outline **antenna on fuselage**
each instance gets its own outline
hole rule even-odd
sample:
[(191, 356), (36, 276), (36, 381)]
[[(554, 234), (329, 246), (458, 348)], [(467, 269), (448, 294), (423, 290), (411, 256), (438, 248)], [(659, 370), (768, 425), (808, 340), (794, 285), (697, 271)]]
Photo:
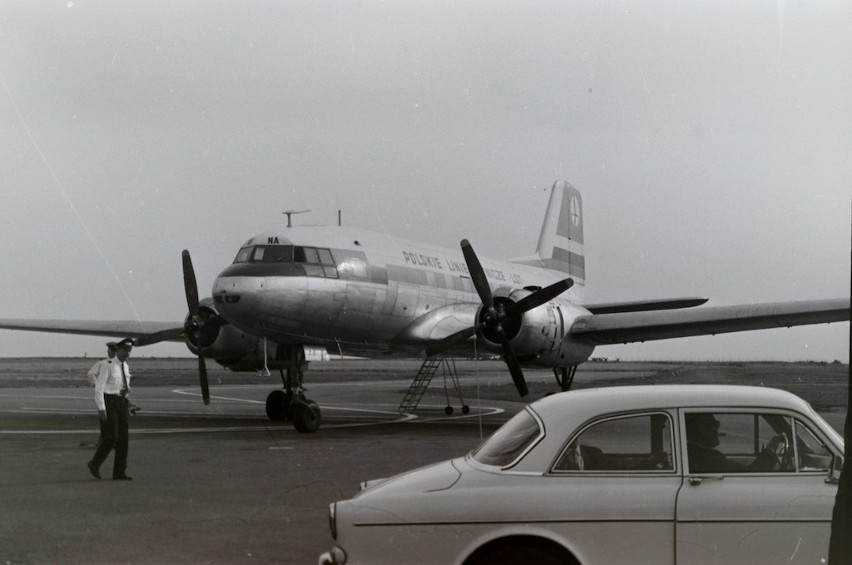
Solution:
[(309, 212), (312, 210), (303, 210), (299, 211), (292, 210), (288, 211), (285, 211), (281, 213), (287, 216), (287, 222), (288, 220), (287, 226), (288, 228), (292, 227), (291, 219), (292, 215)]

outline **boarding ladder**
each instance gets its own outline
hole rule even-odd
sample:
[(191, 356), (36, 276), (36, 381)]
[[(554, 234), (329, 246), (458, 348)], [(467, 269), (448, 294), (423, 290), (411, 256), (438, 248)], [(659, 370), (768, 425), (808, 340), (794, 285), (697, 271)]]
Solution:
[(448, 374), (462, 405), (462, 413), (467, 414), (470, 408), (464, 403), (456, 370), (454, 360), (448, 360), (444, 358), (426, 358), (417, 372), (398, 409), (398, 413), (411, 413), (415, 410), (439, 367), (443, 367), (444, 387), (447, 403), (445, 414), (452, 414), (453, 409), (450, 405), (447, 383)]

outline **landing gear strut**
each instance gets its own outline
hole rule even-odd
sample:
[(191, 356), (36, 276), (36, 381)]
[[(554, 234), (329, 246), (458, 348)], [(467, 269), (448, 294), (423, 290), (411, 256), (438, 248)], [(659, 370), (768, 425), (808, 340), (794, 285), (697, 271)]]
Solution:
[(277, 421), (286, 419), (291, 420), (295, 429), (302, 433), (312, 433), (317, 432), (321, 424), (321, 412), (318, 404), (304, 396), (305, 390), (303, 386), (303, 373), (307, 364), (302, 346), (279, 346), (278, 351), (287, 365), (285, 369), (280, 370), (284, 390), (271, 390), (266, 400), (266, 413), (270, 420)]
[(573, 365), (568, 367), (554, 367), (553, 369), (556, 380), (563, 392), (570, 390), (575, 375), (577, 370), (578, 365)]

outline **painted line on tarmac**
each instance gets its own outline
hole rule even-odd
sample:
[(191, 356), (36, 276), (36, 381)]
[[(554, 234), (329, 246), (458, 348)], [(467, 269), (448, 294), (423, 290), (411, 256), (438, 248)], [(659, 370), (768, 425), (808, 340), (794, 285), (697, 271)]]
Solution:
[[(341, 424), (326, 423), (321, 429), (334, 429), (376, 426), (419, 421), (423, 423), (477, 418), (501, 414), (505, 410), (495, 407), (475, 407), (467, 414), (424, 417), (408, 413), (400, 413), (396, 410), (388, 410), (358, 407), (344, 404), (319, 405), (321, 409), (338, 412), (345, 412), (362, 417), (368, 421), (339, 423)], [(296, 433), (295, 429), (287, 425), (266, 424), (257, 426), (234, 426), (171, 428), (156, 429), (132, 427), (130, 433), (134, 435), (166, 435), (192, 433), (206, 433), (276, 431)], [(94, 415), (92, 409), (22, 407), (20, 408), (0, 411), (6, 413), (37, 414), (89, 414)], [(82, 430), (0, 430), (0, 436), (22, 435), (26, 436), (39, 435), (97, 434), (91, 428)], [(46, 399), (81, 399), (65, 395), (0, 395), (7, 398)], [(233, 418), (252, 417), (229, 414), (184, 413), (183, 417), (208, 418)], [(265, 401), (219, 396), (212, 397), (219, 401), (250, 404), (265, 404)], [(172, 393), (199, 398), (199, 393), (175, 389)], [(142, 417), (156, 413), (162, 416), (178, 417), (177, 413), (146, 411)], [(419, 405), (424, 409), (443, 409), (444, 405)], [(382, 406), (395, 407), (395, 404), (376, 404), (372, 406)]]
[[(413, 414), (406, 414), (411, 417), (393, 421), (401, 421), (418, 419), (422, 421), (435, 421), (463, 419), (469, 419), (474, 417), (499, 415), (506, 411), (502, 408), (486, 406), (471, 407), (471, 412), (467, 414), (438, 416), (427, 418)], [(365, 412), (392, 415), (400, 415), (396, 410), (389, 411), (348, 407), (344, 404), (320, 404), (320, 409), (328, 409), (355, 412)], [(211, 399), (264, 405), (265, 401), (218, 396), (210, 396)], [(201, 398), (201, 394), (192, 391), (176, 389), (170, 391), (177, 394)], [(434, 405), (420, 404), (418, 408), (443, 410), (445, 405)], [(394, 404), (372, 404), (372, 406), (398, 406)], [(346, 427), (342, 423), (339, 427)], [(365, 424), (352, 424), (356, 426)], [(474, 408), (479, 408), (475, 413)]]

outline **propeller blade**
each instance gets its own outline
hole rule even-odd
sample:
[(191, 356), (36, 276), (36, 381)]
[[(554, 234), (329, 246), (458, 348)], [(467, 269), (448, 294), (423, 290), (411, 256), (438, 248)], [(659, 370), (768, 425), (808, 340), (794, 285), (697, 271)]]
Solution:
[(150, 345), (177, 337), (184, 334), (185, 330), (183, 326), (176, 328), (172, 328), (148, 334), (145, 334), (135, 339), (135, 346), (143, 346)]
[(206, 364), (203, 354), (199, 349), (198, 362), (200, 383), (203, 401), (205, 405), (209, 405), (210, 397)]
[(189, 313), (193, 316), (197, 315), (199, 307), (199, 300), (196, 279), (189, 251), (183, 249), (182, 256), (183, 272), (185, 291)]
[(485, 308), (490, 309), (493, 305), (493, 297), (484, 271), (471, 245), (467, 239), (461, 241), (462, 251), (473, 283)]
[(521, 367), (507, 339), (504, 338), (501, 343), (503, 351), (504, 360), (510, 372), (511, 376), (520, 396), (523, 397), (529, 393)]
[(524, 313), (548, 302), (562, 293), (568, 290), (574, 283), (573, 279), (568, 278), (557, 282), (536, 291), (508, 307), (506, 314), (510, 318)]
[(189, 251), (183, 249), (182, 256), (183, 276), (189, 316), (184, 327), (185, 332), (191, 331), (198, 349), (198, 364), (200, 385), (204, 404), (208, 406), (210, 399), (207, 371), (203, 351), (201, 328), (208, 324), (219, 326), (223, 325), (227, 322), (219, 316), (206, 320), (199, 315), (200, 310), (197, 283)]
[(425, 350), (427, 357), (429, 357), (447, 350), (468, 340), (471, 336), (475, 334), (477, 327), (473, 326), (454, 333), (440, 340), (426, 346)]

